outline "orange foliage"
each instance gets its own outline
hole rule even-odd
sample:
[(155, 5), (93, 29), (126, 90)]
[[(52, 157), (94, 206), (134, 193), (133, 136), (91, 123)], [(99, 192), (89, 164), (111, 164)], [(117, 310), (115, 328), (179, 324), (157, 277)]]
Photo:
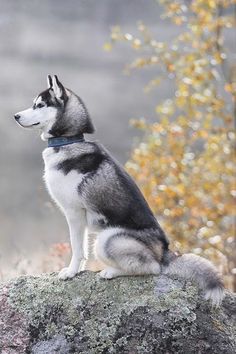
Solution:
[(235, 112), (236, 82), (236, 68), (228, 66), (222, 29), (232, 27), (235, 20), (232, 16), (224, 15), (224, 9), (233, 5), (233, 0), (196, 0), (187, 4), (182, 1), (159, 0), (166, 10), (161, 18), (170, 18), (177, 26), (186, 23), (181, 34), (174, 38), (171, 43), (158, 42), (153, 38), (148, 28), (142, 23), (137, 24), (140, 38), (129, 33), (123, 34), (119, 26), (113, 27), (109, 49), (118, 41), (130, 42), (132, 47), (145, 55), (137, 58), (128, 66), (127, 70), (140, 69), (152, 66), (162, 67), (163, 75), (152, 79), (145, 88), (146, 93), (158, 86), (163, 79), (171, 79), (175, 86), (175, 95), (158, 104), (155, 109), (159, 120), (152, 125), (142, 119), (131, 122), (138, 128), (143, 130), (145, 136), (133, 151), (130, 159), (126, 165), (127, 170), (136, 180), (165, 231), (172, 239), (172, 247), (183, 252), (192, 252), (203, 255), (212, 260), (224, 272), (226, 285), (233, 288), (232, 276), (236, 270), (236, 262), (233, 255), (234, 233), (235, 229), (233, 219), (235, 208), (234, 200), (236, 196), (234, 142), (235, 144), (235, 133), (233, 129), (233, 109)]

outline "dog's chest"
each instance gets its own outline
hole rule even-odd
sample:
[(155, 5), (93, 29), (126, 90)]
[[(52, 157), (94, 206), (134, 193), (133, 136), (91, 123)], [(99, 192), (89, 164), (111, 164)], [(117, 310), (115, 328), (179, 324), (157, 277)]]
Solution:
[(48, 190), (51, 196), (56, 202), (63, 210), (70, 209), (75, 209), (81, 207), (83, 203), (78, 192), (78, 187), (81, 182), (83, 178), (83, 174), (79, 174), (76, 170), (72, 170), (68, 173), (64, 174), (62, 170), (58, 169), (58, 163), (60, 162), (57, 156), (50, 154), (49, 155), (47, 151), (43, 153), (44, 165), (45, 163), (44, 179)]

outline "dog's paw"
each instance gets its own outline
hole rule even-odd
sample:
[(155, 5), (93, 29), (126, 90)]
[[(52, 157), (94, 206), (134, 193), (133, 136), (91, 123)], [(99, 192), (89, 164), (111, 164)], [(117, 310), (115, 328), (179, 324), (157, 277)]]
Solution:
[(74, 270), (68, 267), (69, 268), (64, 268), (59, 272), (58, 277), (59, 279), (64, 280), (73, 278), (77, 273), (78, 272)]
[(123, 274), (121, 270), (114, 268), (110, 267), (106, 267), (108, 268), (103, 269), (99, 274), (101, 278), (107, 279), (111, 279), (119, 276)]

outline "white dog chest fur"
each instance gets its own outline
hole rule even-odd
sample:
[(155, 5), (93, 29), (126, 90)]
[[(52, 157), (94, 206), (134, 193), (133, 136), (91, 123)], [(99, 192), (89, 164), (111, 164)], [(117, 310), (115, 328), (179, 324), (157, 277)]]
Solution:
[(78, 187), (83, 178), (84, 175), (79, 173), (75, 170), (70, 171), (69, 173), (65, 175), (62, 170), (58, 170), (57, 165), (61, 162), (67, 158), (63, 152), (54, 152), (53, 148), (46, 148), (43, 152), (43, 157), (45, 166), (44, 177), (45, 182), (48, 190), (51, 196), (62, 209), (64, 211), (70, 209), (76, 210), (84, 207), (82, 201), (79, 196), (78, 191)]

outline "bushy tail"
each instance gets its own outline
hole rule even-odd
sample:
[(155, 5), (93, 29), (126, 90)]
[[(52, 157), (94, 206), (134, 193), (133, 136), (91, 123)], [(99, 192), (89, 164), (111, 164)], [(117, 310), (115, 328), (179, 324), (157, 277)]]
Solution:
[(188, 280), (192, 280), (197, 283), (197, 284), (204, 294), (205, 299), (211, 301), (213, 306), (218, 307), (221, 303), (224, 297), (224, 286), (221, 278), (217, 270), (211, 262), (199, 256), (192, 254), (185, 254), (180, 256), (176, 256), (172, 251), (168, 251), (166, 259), (163, 266), (163, 274), (178, 275)]

